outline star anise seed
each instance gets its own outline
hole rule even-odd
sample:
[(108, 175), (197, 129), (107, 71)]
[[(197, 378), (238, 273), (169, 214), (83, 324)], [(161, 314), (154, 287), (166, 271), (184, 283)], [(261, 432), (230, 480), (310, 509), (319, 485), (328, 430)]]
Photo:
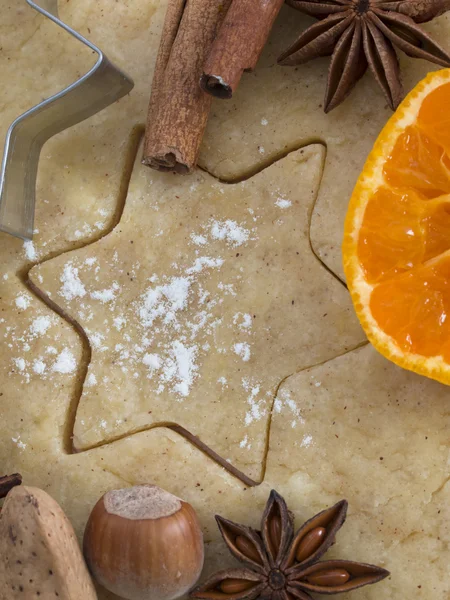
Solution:
[(221, 533), (231, 553), (244, 564), (246, 568), (233, 568), (216, 573), (191, 592), (190, 597), (208, 600), (225, 600), (229, 598), (236, 600), (312, 600), (310, 593), (335, 594), (378, 582), (388, 576), (389, 572), (380, 567), (344, 560), (319, 561), (334, 542), (336, 534), (345, 521), (348, 504), (344, 499), (332, 507), (321, 512), (308, 521), (294, 534), (294, 519), (284, 500), (276, 491), (272, 490), (263, 514), (260, 531), (233, 522), (216, 515), (216, 519)]
[(278, 59), (279, 64), (289, 66), (302, 64), (319, 57), (331, 56), (323, 110), (328, 112), (337, 106), (346, 98), (369, 67), (392, 109), (397, 107), (403, 96), (400, 72), (395, 46), (411, 57), (425, 59), (444, 67), (450, 67), (450, 54), (438, 44), (417, 24), (429, 21), (450, 9), (450, 0), (286, 0), (291, 7), (320, 20), (304, 30), (297, 39)]

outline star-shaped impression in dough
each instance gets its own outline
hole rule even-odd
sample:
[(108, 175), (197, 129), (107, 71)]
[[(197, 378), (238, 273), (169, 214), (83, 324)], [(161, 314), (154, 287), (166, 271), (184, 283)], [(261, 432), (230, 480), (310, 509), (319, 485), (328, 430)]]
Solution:
[(30, 273), (32, 282), (85, 331), (92, 352), (76, 416), (73, 438), (74, 449), (79, 452), (159, 424), (175, 425), (213, 450), (225, 464), (230, 464), (253, 480), (260, 479), (271, 408), (278, 384), (290, 374), (338, 355), (359, 344), (363, 338), (345, 288), (329, 275), (312, 253), (309, 244), (309, 216), (317, 193), (324, 154), (322, 146), (313, 146), (294, 152), (242, 183), (227, 185), (200, 171), (188, 178), (177, 178), (170, 174), (157, 174), (136, 162), (121, 223), (109, 234), (94, 244), (45, 262)]

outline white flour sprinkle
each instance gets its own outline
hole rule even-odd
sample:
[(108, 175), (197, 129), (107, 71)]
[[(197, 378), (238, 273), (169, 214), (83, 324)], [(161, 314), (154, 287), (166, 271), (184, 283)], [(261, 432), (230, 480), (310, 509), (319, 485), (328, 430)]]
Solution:
[(151, 327), (156, 318), (163, 317), (163, 322), (167, 324), (175, 320), (177, 312), (183, 310), (187, 305), (187, 301), (191, 284), (189, 279), (184, 277), (173, 277), (168, 284), (148, 289), (143, 296), (143, 301), (139, 309), (139, 314), (143, 327)]
[(248, 241), (250, 233), (248, 229), (238, 225), (236, 221), (230, 220), (224, 221), (212, 221), (211, 226), (211, 236), (217, 240), (225, 240), (231, 247), (237, 247)]
[(57, 358), (55, 362), (52, 367), (52, 371), (63, 374), (67, 374), (73, 372), (76, 368), (76, 362), (75, 358), (68, 348), (64, 348)]
[(64, 267), (63, 273), (60, 278), (60, 280), (63, 284), (59, 291), (59, 295), (63, 297), (68, 301), (70, 301), (77, 297), (84, 297), (86, 294), (86, 290), (79, 277), (79, 269), (73, 266), (72, 262), (68, 262)]
[(74, 236), (77, 240), (78, 239), (84, 236), (88, 236), (88, 235), (92, 234), (92, 230), (91, 226), (87, 223), (84, 223), (82, 229), (83, 230), (77, 230), (74, 232)]
[(200, 273), (204, 267), (211, 268), (220, 268), (224, 263), (223, 259), (219, 258), (200, 257), (194, 261), (194, 265), (186, 270), (186, 273), (189, 275), (196, 273)]
[(276, 399), (275, 400), (273, 408), (273, 412), (280, 413), (286, 406), (295, 418), (290, 425), (294, 428), (297, 424), (297, 421), (304, 425), (304, 419), (302, 418), (300, 410), (296, 403), (292, 398), (288, 390), (284, 389), (280, 390)]
[(161, 359), (159, 355), (155, 354), (151, 354), (147, 353), (148, 354), (145, 354), (142, 360), (143, 364), (147, 366), (152, 370), (159, 369), (161, 366)]
[(276, 200), (275, 205), (282, 209), (284, 209), (288, 208), (292, 206), (292, 202), (289, 200), (280, 197)]
[(237, 295), (235, 291), (234, 292), (234, 288), (233, 284), (224, 284), (223, 282), (219, 282), (217, 286), (219, 290), (224, 291), (225, 295), (237, 296), (235, 295)]
[(245, 362), (249, 361), (251, 354), (251, 352), (249, 344), (245, 342), (241, 342), (234, 344), (233, 349), (234, 352)]
[(165, 368), (165, 380), (167, 375), (170, 371), (170, 380), (175, 377), (176, 381), (174, 388), (174, 391), (185, 397), (189, 395), (190, 388), (192, 385), (195, 373), (198, 368), (195, 361), (197, 350), (195, 346), (187, 347), (181, 342), (177, 340), (172, 345), (171, 354), (176, 366), (176, 370), (173, 376), (171, 373), (172, 366), (168, 364)]
[[(147, 289), (135, 306), (144, 332), (141, 342), (129, 351), (128, 360), (139, 361), (148, 367), (147, 378), (156, 382), (154, 393), (160, 394), (166, 389), (177, 395), (181, 400), (188, 396), (198, 373), (198, 361), (199, 353), (208, 351), (212, 346), (206, 340), (196, 342), (197, 336), (214, 335), (215, 328), (222, 320), (211, 321), (211, 309), (219, 303), (219, 299), (206, 292), (197, 281), (197, 276), (206, 269), (217, 269), (224, 263), (222, 258), (198, 257), (192, 266), (184, 269), (184, 275), (161, 278), (162, 282)], [(204, 303), (204, 308), (192, 314), (187, 312), (188, 304), (192, 302), (199, 306)], [(163, 334), (154, 348), (157, 352), (150, 351), (154, 344), (153, 338), (154, 334)], [(150, 279), (153, 284), (161, 280), (154, 274)], [(125, 357), (122, 349), (120, 356), (120, 362)], [(149, 350), (139, 356), (140, 352), (148, 348)], [(176, 264), (171, 267), (181, 269)], [(179, 332), (175, 339), (174, 332)]]
[(21, 442), (21, 437), (19, 434), (17, 437), (13, 437), (11, 438), (12, 442), (16, 444), (19, 449), (24, 449), (28, 446), (22, 440)]
[(119, 317), (115, 317), (113, 320), (113, 326), (120, 332), (126, 323), (126, 319), (124, 317), (120, 316)]
[(243, 330), (243, 331), (251, 329), (252, 325), (252, 318), (250, 314), (248, 313), (243, 313), (239, 312), (234, 315), (233, 319), (233, 323), (239, 327), (239, 329)]
[(261, 121), (261, 125), (266, 126), (268, 125), (268, 120), (266, 118), (262, 118)]
[(23, 246), (24, 250), (27, 260), (31, 261), (35, 261), (38, 257), (35, 247), (32, 241), (30, 240), (25, 240)]
[(22, 358), (14, 358), (13, 361), (15, 365), (20, 372), (22, 372), (25, 370), (26, 364), (25, 360)]
[(9, 274), (7, 273), (6, 272), (3, 276), (3, 280), (5, 280), (5, 281), (9, 279)]
[(205, 236), (201, 235), (199, 235), (191, 234), (191, 238), (194, 244), (201, 246), (203, 246), (207, 244), (207, 239)]
[(30, 297), (24, 294), (21, 294), (15, 298), (15, 303), (18, 309), (25, 310), (29, 307), (31, 301)]
[(239, 445), (241, 449), (242, 448), (251, 449), (251, 443), (249, 443), (248, 437), (246, 434), (245, 437), (241, 441)]
[[(207, 279), (208, 271), (221, 269), (225, 262), (220, 254), (235, 254), (228, 250), (256, 239), (256, 229), (244, 226), (253, 218), (246, 212), (246, 217), (241, 221), (211, 219), (203, 223), (191, 237), (190, 259), (179, 253), (174, 258), (169, 273), (151, 273), (139, 298), (120, 307), (121, 293), (118, 281), (105, 279), (113, 266), (119, 274), (127, 273), (132, 282), (135, 278), (146, 279), (135, 272), (141, 267), (137, 261), (133, 266), (117, 252), (105, 262), (93, 256), (77, 261), (73, 258), (61, 266), (59, 295), (76, 305), (77, 317), (83, 325), (95, 352), (107, 350), (112, 354), (118, 379), (126, 372), (140, 394), (146, 390), (154, 395), (165, 393), (178, 401), (183, 401), (192, 393), (204, 357), (212, 351), (227, 355), (229, 361), (235, 354), (240, 358), (236, 361), (250, 361), (251, 345), (243, 340), (251, 341), (252, 314), (238, 311), (237, 295), (242, 275), (234, 274), (232, 278), (223, 273), (222, 281)], [(49, 347), (41, 352), (44, 357), (33, 364), (33, 359), (26, 363), (24, 377), (28, 370), (46, 378), (57, 373), (76, 373), (77, 359), (69, 348), (55, 344), (59, 350), (53, 349), (54, 356), (49, 356)], [(243, 395), (249, 404), (245, 421), (247, 425), (261, 418), (267, 411), (267, 399), (256, 382)], [(110, 392), (113, 378), (89, 373), (85, 381), (86, 395), (94, 385), (103, 387)], [(41, 319), (28, 331), (43, 334), (45, 327), (53, 324)], [(225, 376), (217, 378), (216, 391), (223, 395), (229, 384)], [(114, 421), (107, 420), (99, 426), (106, 429), (115, 428)], [(93, 331), (88, 330), (90, 319), (92, 328), (97, 316), (101, 316)], [(229, 340), (228, 334), (236, 336)], [(251, 447), (247, 438), (246, 447)]]
[(103, 345), (102, 342), (104, 341), (105, 337), (104, 335), (98, 332), (94, 332), (89, 330), (90, 329), (86, 329), (86, 333), (88, 333), (90, 343), (92, 344), (93, 348), (94, 348), (102, 352), (108, 350), (108, 347)]
[(30, 331), (33, 336), (40, 336), (46, 333), (49, 328), (50, 328), (51, 324), (51, 318), (48, 316), (40, 316), (34, 319), (30, 327)]
[(258, 146), (258, 151), (261, 155), (265, 154), (265, 148), (262, 146)]
[(97, 384), (97, 379), (94, 373), (90, 372), (88, 376), (85, 383), (85, 387), (91, 387)]
[(311, 435), (305, 435), (302, 440), (300, 446), (301, 447), (308, 447), (312, 444), (313, 438)]
[(275, 413), (281, 413), (282, 407), (283, 405), (281, 399), (278, 397), (274, 400), (273, 411)]
[(46, 364), (43, 360), (39, 359), (37, 359), (33, 361), (33, 370), (36, 374), (40, 374), (40, 375), (44, 373), (46, 369)]
[(146, 354), (143, 358), (143, 363), (150, 368), (150, 378), (155, 370), (161, 370), (160, 379), (163, 383), (158, 388), (156, 393), (161, 393), (165, 388), (164, 384), (171, 384), (171, 388), (174, 393), (183, 397), (188, 396), (196, 374), (198, 367), (195, 361), (197, 353), (197, 347), (194, 345), (189, 347), (177, 340), (172, 343), (167, 356), (162, 360), (158, 355), (152, 354)]
[(248, 426), (254, 422), (259, 420), (267, 413), (262, 407), (264, 401), (262, 400), (257, 401), (257, 397), (260, 392), (260, 387), (259, 383), (253, 383), (244, 377), (242, 380), (242, 385), (245, 391), (250, 392), (247, 398), (247, 402), (250, 408), (247, 412), (245, 418), (245, 425)]
[(113, 301), (117, 292), (120, 288), (117, 282), (113, 282), (112, 286), (109, 288), (95, 291), (90, 294), (91, 298), (98, 300), (103, 303), (107, 303)]

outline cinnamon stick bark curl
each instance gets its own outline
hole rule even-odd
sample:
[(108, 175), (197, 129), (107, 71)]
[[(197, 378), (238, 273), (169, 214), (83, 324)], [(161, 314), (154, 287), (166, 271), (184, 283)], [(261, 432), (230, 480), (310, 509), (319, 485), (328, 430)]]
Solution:
[(231, 98), (239, 83), (243, 73), (254, 69), (263, 49), (276, 18), (285, 0), (233, 0), (203, 68), (200, 84), (203, 90), (209, 94), (224, 99)]
[(154, 76), (147, 121), (144, 146), (143, 163), (161, 171), (172, 171), (183, 174), (190, 173), (195, 167), (211, 104), (211, 98), (202, 91), (199, 85), (202, 68), (214, 38), (232, 0), (169, 0)]

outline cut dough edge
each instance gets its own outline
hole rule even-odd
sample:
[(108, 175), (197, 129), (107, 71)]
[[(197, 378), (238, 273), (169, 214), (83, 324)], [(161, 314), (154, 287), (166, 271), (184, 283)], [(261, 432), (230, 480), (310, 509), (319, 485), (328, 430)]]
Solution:
[[(120, 440), (154, 428), (168, 427), (183, 436), (218, 463), (247, 485), (258, 485), (264, 480), (265, 466), (267, 457), (270, 434), (270, 418), (269, 418), (265, 440), (265, 450), (263, 454), (260, 478), (253, 479), (232, 465), (197, 437), (180, 425), (163, 422), (148, 425), (88, 447), (75, 450), (71, 442), (66, 444), (66, 448), (69, 454), (75, 451), (79, 453), (114, 443)], [(38, 284), (33, 279), (34, 272), (42, 265), (62, 255), (70, 255), (72, 250), (63, 251), (48, 259), (43, 260), (37, 263), (30, 269), (28, 285), (37, 296), (55, 312), (72, 326), (81, 337), (85, 355), (84, 365), (77, 365), (82, 371), (83, 382), (86, 377), (92, 349), (87, 336), (81, 325), (40, 289)], [(289, 155), (299, 151), (317, 152), (321, 157), (321, 168), (318, 185), (314, 196), (314, 200), (309, 211), (307, 229), (310, 230), (312, 215), (317, 198), (325, 162), (325, 146), (317, 143), (309, 145), (296, 147), (288, 153), (284, 152), (265, 165), (259, 165), (257, 169), (247, 174), (247, 178), (252, 178)], [(122, 202), (122, 210), (112, 227), (95, 240), (82, 245), (77, 249), (89, 247), (108, 235), (119, 226), (125, 206), (125, 201)], [(72, 424), (67, 434), (67, 440), (72, 439), (75, 420), (79, 402), (81, 397), (83, 384), (81, 383), (78, 397), (72, 401), (74, 407), (71, 411), (72, 415)], [(312, 252), (319, 265), (329, 272), (327, 268), (316, 254)], [(297, 371), (284, 377), (274, 389), (278, 390), (283, 381), (299, 371)], [(270, 402), (270, 414), (276, 398), (276, 390)], [(315, 366), (315, 363), (301, 368), (300, 371)], [(352, 348), (346, 350), (345, 353), (359, 347), (360, 343)], [(227, 185), (235, 185), (234, 181)], [(214, 174), (209, 174), (213, 177), (217, 180)], [(128, 182), (123, 188), (128, 188)], [(135, 128), (136, 132), (141, 128)]]

